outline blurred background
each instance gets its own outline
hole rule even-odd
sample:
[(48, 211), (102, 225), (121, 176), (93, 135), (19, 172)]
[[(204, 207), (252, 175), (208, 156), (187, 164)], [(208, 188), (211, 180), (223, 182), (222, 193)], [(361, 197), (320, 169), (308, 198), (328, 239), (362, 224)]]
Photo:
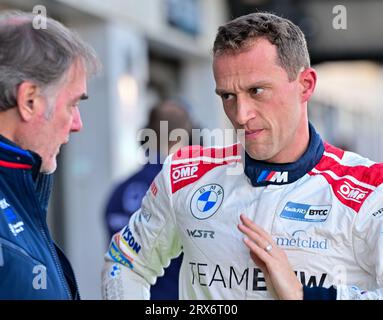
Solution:
[(138, 168), (142, 155), (138, 152), (137, 131), (144, 126), (151, 106), (162, 99), (177, 98), (186, 102), (193, 118), (200, 128), (214, 129), (230, 127), (221, 107), (221, 102), (214, 93), (215, 86), (211, 68), (211, 50), (217, 27), (232, 18), (258, 10), (271, 11), (290, 19), (300, 26), (306, 34), (313, 65), (318, 70), (319, 80), (316, 93), (309, 106), (310, 118), (324, 139), (340, 147), (357, 152), (376, 161), (383, 161), (382, 127), (383, 87), (383, 74), (381, 64), (383, 60), (383, 1), (377, 0), (320, 1), (288, 0), (72, 0), (0, 0), (0, 9), (17, 9), (32, 11), (35, 5), (44, 5), (48, 15), (74, 29), (95, 48), (103, 64), (103, 73), (89, 82), (88, 93), (91, 99), (80, 106), (85, 129), (79, 134), (73, 135), (70, 143), (62, 149), (49, 214), (49, 222), (54, 237), (67, 254), (74, 267), (83, 299), (101, 299), (100, 276), (104, 256), (109, 241), (104, 218), (104, 208), (113, 186)]

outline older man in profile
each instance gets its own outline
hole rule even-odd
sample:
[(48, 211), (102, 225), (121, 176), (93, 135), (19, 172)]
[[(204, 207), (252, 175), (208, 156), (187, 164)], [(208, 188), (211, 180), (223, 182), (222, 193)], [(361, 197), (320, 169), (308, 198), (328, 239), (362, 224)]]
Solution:
[(35, 15), (17, 11), (0, 13), (0, 203), (0, 299), (79, 299), (79, 293), (72, 267), (62, 251), (58, 248), (51, 238), (46, 221), (47, 208), (52, 184), (52, 174), (57, 167), (56, 158), (62, 145), (68, 142), (70, 134), (81, 130), (82, 124), (79, 108), (79, 102), (87, 98), (87, 78), (99, 70), (99, 62), (93, 50), (74, 33), (58, 22), (50, 18), (46, 19), (46, 28), (35, 29), (33, 23)]

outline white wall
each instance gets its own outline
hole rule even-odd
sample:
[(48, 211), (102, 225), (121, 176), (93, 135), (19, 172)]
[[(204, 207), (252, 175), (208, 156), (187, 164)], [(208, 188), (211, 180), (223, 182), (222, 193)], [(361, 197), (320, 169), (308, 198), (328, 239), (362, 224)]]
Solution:
[[(109, 119), (111, 115), (108, 96), (108, 75), (104, 75), (89, 82), (88, 87), (89, 100), (81, 104), (80, 108), (84, 126), (82, 132), (73, 135), (69, 144), (65, 147), (62, 165), (62, 179), (64, 202), (64, 238), (65, 250), (74, 268), (83, 299), (100, 299), (100, 273), (107, 241), (102, 213), (105, 195), (108, 191), (108, 182), (110, 178), (111, 166), (110, 156), (112, 146), (109, 141), (110, 131)], [(104, 23), (100, 23), (78, 27), (80, 32), (96, 49), (106, 68), (108, 67), (107, 56), (107, 47), (104, 42), (107, 38), (107, 27)]]

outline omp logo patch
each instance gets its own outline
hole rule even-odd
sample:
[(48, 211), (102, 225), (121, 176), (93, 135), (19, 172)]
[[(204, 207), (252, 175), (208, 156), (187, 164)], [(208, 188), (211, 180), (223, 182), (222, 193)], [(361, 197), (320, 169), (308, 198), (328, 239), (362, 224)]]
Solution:
[(361, 203), (368, 193), (368, 191), (363, 190), (357, 187), (355, 187), (351, 186), (351, 184), (345, 181), (344, 182), (339, 188), (340, 189), (336, 192), (342, 197), (347, 200), (353, 201), (359, 203)]
[(287, 202), (279, 217), (292, 220), (311, 222), (322, 222), (326, 221), (331, 209), (331, 205), (314, 205), (304, 204), (292, 202)]
[(198, 170), (198, 165), (194, 164), (187, 164), (187, 165), (175, 167), (176, 168), (172, 168), (172, 175), (173, 183), (176, 183), (180, 181), (188, 179), (197, 177), (196, 173)]

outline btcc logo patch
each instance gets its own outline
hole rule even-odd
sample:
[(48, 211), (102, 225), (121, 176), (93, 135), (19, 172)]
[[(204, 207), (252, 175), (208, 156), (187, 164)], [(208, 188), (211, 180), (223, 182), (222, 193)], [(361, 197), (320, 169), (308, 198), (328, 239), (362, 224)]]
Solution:
[(311, 222), (322, 222), (326, 221), (331, 209), (331, 205), (314, 205), (304, 204), (292, 202), (288, 202), (285, 206), (280, 215), (280, 217), (286, 219), (302, 221)]

